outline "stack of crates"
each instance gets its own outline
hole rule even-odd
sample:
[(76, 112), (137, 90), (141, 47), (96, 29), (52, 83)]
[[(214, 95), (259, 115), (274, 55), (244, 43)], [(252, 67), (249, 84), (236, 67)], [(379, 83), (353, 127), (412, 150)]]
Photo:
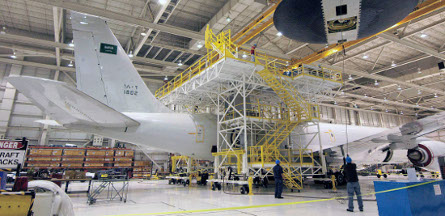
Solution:
[(30, 149), (29, 154), (30, 155), (36, 157), (29, 157), (28, 160), (29, 161), (28, 166), (31, 167), (59, 167), (62, 153), (63, 152), (59, 149)]
[(64, 149), (64, 156), (62, 164), (62, 167), (66, 168), (75, 167), (82, 167), (85, 154), (85, 150), (83, 149)]
[(116, 150), (115, 154), (114, 163), (114, 167), (118, 168), (121, 167), (131, 167), (132, 165), (133, 160), (134, 152), (133, 150)]

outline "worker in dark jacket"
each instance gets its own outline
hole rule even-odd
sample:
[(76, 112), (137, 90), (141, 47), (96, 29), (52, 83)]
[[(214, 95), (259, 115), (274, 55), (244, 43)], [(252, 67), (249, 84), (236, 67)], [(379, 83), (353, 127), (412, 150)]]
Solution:
[(284, 198), (281, 196), (283, 188), (283, 179), (282, 175), (283, 173), (283, 169), (280, 165), (280, 160), (276, 160), (276, 166), (273, 167), (273, 170), (275, 182), (275, 198), (282, 199)]
[(356, 194), (359, 208), (360, 211), (363, 211), (363, 204), (360, 187), (358, 180), (358, 178), (356, 164), (352, 163), (352, 160), (348, 155), (346, 159), (346, 164), (344, 167), (344, 175), (347, 182), (347, 189), (349, 201), (348, 207), (347, 211), (352, 212), (353, 212), (354, 207), (353, 203), (354, 197), (354, 193)]

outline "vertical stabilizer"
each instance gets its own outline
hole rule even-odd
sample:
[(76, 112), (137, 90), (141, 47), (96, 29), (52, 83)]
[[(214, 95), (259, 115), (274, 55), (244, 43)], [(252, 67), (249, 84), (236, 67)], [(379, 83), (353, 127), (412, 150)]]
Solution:
[(167, 112), (171, 112), (153, 96), (135, 68), (124, 50), (110, 29), (105, 21), (97, 17), (82, 14), (75, 12), (71, 12), (71, 21), (73, 29), (73, 35), (75, 47), (75, 54), (77, 86), (78, 89), (99, 101), (120, 112), (148, 112), (152, 113)]

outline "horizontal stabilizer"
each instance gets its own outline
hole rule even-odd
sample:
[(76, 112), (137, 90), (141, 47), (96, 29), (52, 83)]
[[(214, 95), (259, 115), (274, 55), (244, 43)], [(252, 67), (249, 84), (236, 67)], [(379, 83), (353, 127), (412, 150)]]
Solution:
[(33, 77), (9, 77), (7, 80), (52, 119), (63, 125), (77, 128), (84, 127), (92, 127), (113, 128), (125, 130), (129, 127), (139, 126), (138, 122), (109, 107), (71, 86), (63, 82)]

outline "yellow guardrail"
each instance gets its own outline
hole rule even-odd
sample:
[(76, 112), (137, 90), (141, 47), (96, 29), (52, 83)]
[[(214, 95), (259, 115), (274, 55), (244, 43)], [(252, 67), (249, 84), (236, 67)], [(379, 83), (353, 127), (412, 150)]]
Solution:
[[(208, 53), (199, 59), (188, 68), (168, 82), (154, 93), (157, 98), (162, 98), (194, 77), (200, 74), (207, 68), (212, 66), (221, 59), (227, 58), (231, 58), (243, 61), (252, 62), (252, 57), (249, 50), (241, 49), (232, 42), (230, 30), (224, 31), (217, 35), (214, 35), (212, 30), (207, 27), (205, 39), (205, 45), (208, 50)], [(319, 68), (318, 71), (312, 67), (303, 65), (302, 67), (294, 69), (289, 69), (289, 62), (284, 59), (269, 56), (266, 54), (261, 52), (255, 51), (254, 60), (255, 63), (267, 67), (273, 71), (275, 71), (275, 75), (288, 78), (295, 79), (303, 75), (311, 76), (322, 79), (342, 83), (342, 75), (340, 71), (337, 71), (326, 68)]]
[[(249, 148), (248, 160), (250, 164), (261, 164), (264, 169), (264, 164), (268, 164), (272, 163), (274, 164), (277, 159), (281, 160), (286, 159), (282, 164), (293, 166), (314, 166), (313, 153), (312, 149), (278, 149), (278, 151), (267, 151), (265, 146), (253, 146)], [(305, 158), (308, 159), (310, 160), (305, 160)]]

